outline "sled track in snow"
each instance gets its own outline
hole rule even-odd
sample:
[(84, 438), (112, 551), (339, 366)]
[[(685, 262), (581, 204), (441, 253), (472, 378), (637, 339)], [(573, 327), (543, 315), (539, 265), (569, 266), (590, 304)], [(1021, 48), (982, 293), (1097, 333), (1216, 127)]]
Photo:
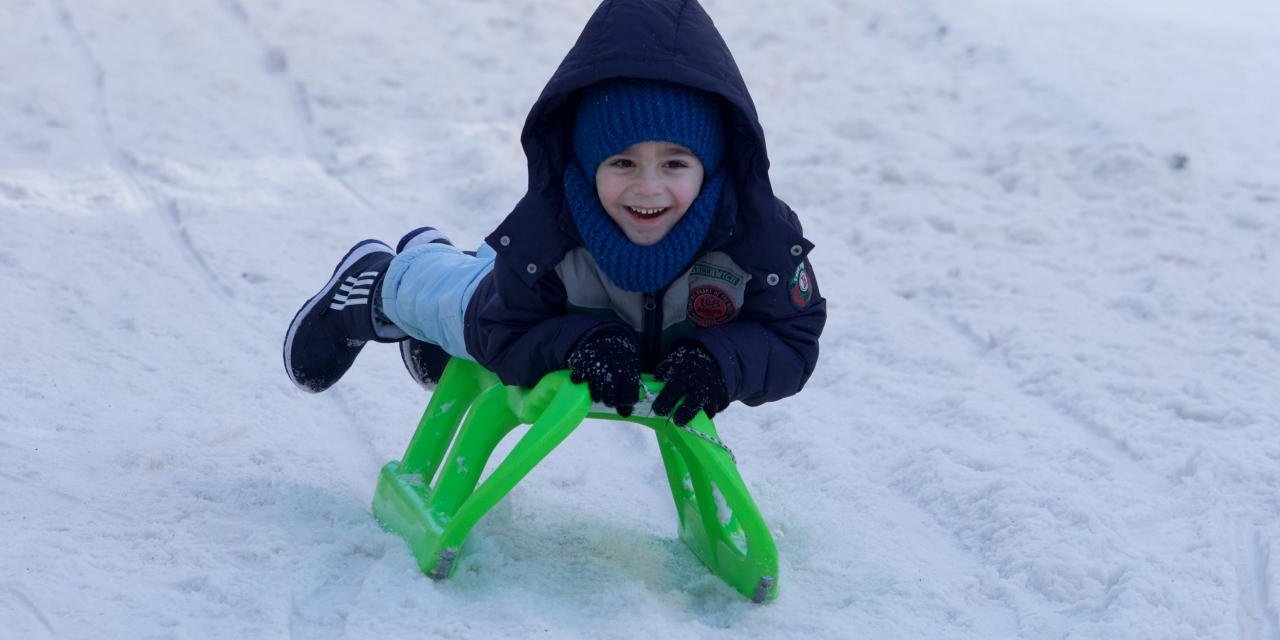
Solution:
[(1271, 541), (1265, 537), (1260, 529), (1253, 528), (1251, 533), (1241, 533), (1239, 561), (1237, 567), (1239, 587), (1241, 638), (1247, 640), (1280, 640), (1280, 613), (1272, 599), (1274, 595), (1270, 587), (1273, 573)]
[[(293, 111), (292, 118), (298, 131), (306, 143), (308, 157), (321, 168), (324, 175), (363, 209), (376, 217), (380, 212), (370, 199), (354, 187), (342, 176), (333, 153), (329, 150), (315, 130), (315, 121), (311, 107), (310, 94), (305, 84), (289, 73), (287, 57), (279, 48), (273, 46), (254, 25), (243, 5), (237, 0), (220, 0), (220, 4), (234, 22), (246, 32), (262, 53), (261, 71), (268, 74), (284, 85)], [(382, 462), (373, 448), (373, 437), (357, 418), (358, 414), (339, 389), (330, 389), (327, 394), (349, 417), (349, 423), (353, 426), (373, 465), (374, 472), (381, 467)]]
[[(106, 72), (77, 25), (74, 16), (61, 0), (49, 0), (61, 27), (80, 59), (91, 87), (93, 102), (91, 108), (99, 138), (112, 169), (164, 225), (196, 274), (214, 294), (230, 303), (223, 306), (232, 310), (246, 327), (254, 325), (238, 304), (236, 291), (221, 278), (188, 232), (179, 203), (147, 186), (142, 177), (149, 171), (140, 165), (136, 158), (119, 146), (111, 123), (106, 94)], [(243, 8), (236, 0), (222, 0), (222, 5), (236, 21), (249, 31), (254, 41), (267, 50), (267, 70), (285, 77), (299, 128), (307, 142), (309, 155), (338, 186), (363, 208), (373, 211), (372, 203), (337, 175), (334, 160), (326, 157), (313, 129), (306, 89), (301, 83), (284, 74), (283, 55), (267, 46), (265, 40), (253, 29)], [(372, 437), (356, 418), (356, 414), (349, 405), (340, 398), (334, 398), (357, 432), (358, 437), (376, 469), (381, 464), (372, 446)]]
[[(1066, 402), (1025, 390), (1018, 384), (1011, 382), (1009, 386), (1016, 388), (1019, 393), (1049, 407), (1057, 414), (1066, 418), (1080, 427), (1083, 431), (1105, 441), (1131, 463), (1140, 467), (1143, 459), (1124, 439), (1116, 436), (1110, 429), (1100, 424), (1090, 416), (1072, 408)], [(994, 349), (996, 340), (989, 336), (983, 338), (969, 323), (954, 317), (948, 317), (947, 322), (958, 335), (979, 349), (980, 353), (984, 354)], [(917, 304), (912, 304), (914, 308), (919, 309), (931, 318), (939, 316)], [(1006, 365), (1001, 368), (1012, 373)]]
[(292, 104), (297, 128), (306, 142), (308, 155), (340, 189), (370, 213), (377, 214), (379, 210), (368, 197), (355, 188), (343, 177), (334, 154), (315, 131), (315, 121), (311, 106), (310, 93), (305, 84), (289, 72), (287, 56), (278, 48), (273, 46), (256, 27), (239, 0), (220, 0), (220, 4), (257, 44), (263, 53), (263, 70), (279, 79), (285, 86)]
[(57, 636), (58, 634), (51, 623), (48, 616), (42, 610), (19, 586), (10, 584), (6, 586), (9, 592), (17, 602), (31, 614), (51, 636)]
[[(1086, 433), (1106, 443), (1109, 449), (1118, 454), (1117, 461), (1142, 470), (1143, 474), (1167, 480), (1141, 463), (1145, 460), (1127, 441), (1086, 413), (1074, 409), (1061, 399), (1027, 390), (1017, 383), (1017, 379), (1010, 379), (1009, 383), (1019, 394), (1032, 399), (1073, 423)], [(937, 9), (935, 0), (913, 0), (902, 6), (915, 17), (912, 23), (930, 25), (927, 29), (892, 34), (908, 49), (918, 49), (926, 42), (942, 66), (949, 66), (957, 44), (950, 32), (949, 23)], [(996, 65), (1006, 81), (1020, 87), (1035, 100), (1072, 105), (1072, 112), (1084, 114), (1086, 110), (1075, 97), (1027, 77), (1006, 55), (989, 59), (988, 64)], [(919, 313), (944, 323), (963, 339), (978, 348), (977, 360), (986, 362), (985, 354), (998, 347), (998, 341), (990, 335), (985, 335), (963, 319), (937, 313), (920, 303), (918, 299), (911, 299), (907, 303)], [(1081, 116), (1077, 124), (1097, 126), (1096, 122)], [(991, 73), (993, 69), (986, 69), (984, 73)], [(1011, 373), (1008, 366), (1002, 366)]]
[[(89, 80), (93, 102), (91, 108), (99, 138), (113, 171), (123, 179), (131, 191), (142, 201), (148, 204), (155, 216), (160, 219), (172, 235), (175, 242), (204, 282), (221, 298), (235, 300), (235, 291), (222, 281), (208, 263), (204, 255), (194, 244), (184, 225), (179, 207), (175, 201), (160, 196), (139, 178), (139, 173), (144, 172), (135, 159), (118, 145), (107, 106), (105, 70), (81, 32), (72, 14), (61, 0), (50, 0), (51, 5), (68, 40), (80, 58)], [(248, 320), (235, 305), (227, 305), (247, 324)]]

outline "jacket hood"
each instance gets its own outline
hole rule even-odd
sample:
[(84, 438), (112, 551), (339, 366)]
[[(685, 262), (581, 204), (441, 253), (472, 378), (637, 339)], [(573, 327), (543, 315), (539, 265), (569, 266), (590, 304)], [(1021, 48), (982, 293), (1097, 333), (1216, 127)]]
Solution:
[[(789, 227), (795, 216), (774, 197), (768, 175), (769, 161), (757, 112), (738, 67), (710, 17), (696, 0), (603, 0), (529, 112), (520, 138), (528, 161), (528, 192), (488, 242), (501, 254), (515, 251), (522, 261), (557, 251), (561, 255), (579, 241), (576, 230), (563, 207), (563, 170), (573, 157), (571, 135), (578, 94), (584, 87), (613, 78), (635, 78), (671, 81), (711, 93), (723, 99), (727, 145), (723, 162), (727, 172), (726, 188), (707, 245), (723, 244), (741, 223), (739, 211), (750, 210), (781, 218)], [(536, 221), (548, 227), (548, 210), (555, 213), (559, 244), (540, 233), (533, 232), (542, 246), (515, 248), (499, 242), (506, 235), (510, 240), (533, 231)]]
[[(764, 138), (755, 107), (731, 53), (711, 19), (696, 0), (605, 0), (597, 9), (531, 109), (522, 134), (522, 143), (529, 162), (531, 183), (538, 174), (549, 171), (548, 179), (558, 180), (563, 163), (573, 154), (568, 142), (579, 89), (612, 78), (636, 78), (668, 81), (689, 86), (720, 96), (727, 105), (726, 132), (734, 144), (733, 155), (741, 160), (752, 160), (765, 163), (759, 168), (767, 181), (767, 163)], [(750, 164), (740, 164), (738, 168), (748, 169)]]

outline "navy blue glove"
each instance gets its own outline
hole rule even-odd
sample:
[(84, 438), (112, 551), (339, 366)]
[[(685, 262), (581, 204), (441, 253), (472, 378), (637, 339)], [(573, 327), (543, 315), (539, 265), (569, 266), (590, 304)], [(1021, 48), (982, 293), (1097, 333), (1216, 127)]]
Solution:
[(675, 411), (671, 421), (682, 427), (695, 417), (699, 411), (704, 411), (709, 418), (726, 407), (730, 400), (724, 379), (717, 362), (706, 348), (695, 342), (687, 342), (680, 345), (658, 364), (655, 370), (655, 379), (666, 383), (652, 405), (654, 413), (665, 416), (669, 414), (682, 397), (683, 401)]
[(571, 381), (575, 383), (587, 382), (592, 400), (615, 408), (621, 417), (630, 416), (639, 398), (641, 363), (636, 341), (630, 332), (620, 328), (608, 328), (589, 335), (578, 342), (568, 356), (567, 364), (571, 374)]

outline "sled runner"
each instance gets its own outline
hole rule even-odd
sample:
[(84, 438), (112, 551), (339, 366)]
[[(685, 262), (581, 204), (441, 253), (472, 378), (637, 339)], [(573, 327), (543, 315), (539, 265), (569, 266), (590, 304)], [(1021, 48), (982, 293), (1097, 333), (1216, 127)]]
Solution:
[[(646, 394), (630, 418), (621, 418), (612, 409), (592, 404), (586, 386), (571, 383), (567, 370), (550, 373), (531, 389), (503, 385), (494, 374), (472, 361), (451, 359), (401, 460), (389, 462), (381, 471), (372, 510), (383, 527), (405, 539), (423, 572), (439, 581), (453, 573), (463, 542), (474, 525), (586, 418), (635, 421), (654, 430), (677, 509), (679, 537), (712, 572), (753, 602), (762, 603), (776, 598), (778, 569), (776, 544), (739, 474), (732, 453), (719, 439), (713, 422), (700, 412), (685, 428), (676, 426), (665, 417), (653, 415), (650, 405), (662, 385), (645, 375)], [(496, 445), (521, 423), (532, 426), (482, 483), (479, 479)]]

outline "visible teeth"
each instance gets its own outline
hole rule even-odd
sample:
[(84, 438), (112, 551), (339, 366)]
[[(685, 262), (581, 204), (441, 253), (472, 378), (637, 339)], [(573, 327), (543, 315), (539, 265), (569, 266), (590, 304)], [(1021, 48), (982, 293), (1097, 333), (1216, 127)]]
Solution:
[(652, 208), (642, 208), (630, 207), (632, 211), (636, 212), (637, 214), (644, 215), (654, 215), (663, 211), (666, 207)]

